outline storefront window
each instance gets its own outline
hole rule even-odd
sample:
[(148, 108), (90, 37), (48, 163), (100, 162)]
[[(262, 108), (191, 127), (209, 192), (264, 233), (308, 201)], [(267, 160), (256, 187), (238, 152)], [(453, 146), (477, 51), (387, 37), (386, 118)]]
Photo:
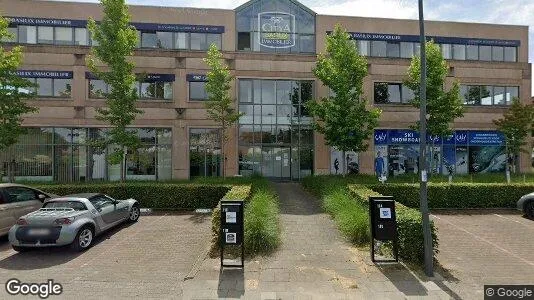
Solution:
[(386, 51), (387, 53), (387, 57), (396, 58), (396, 57), (400, 57), (400, 43), (388, 42)]
[(509, 62), (516, 62), (517, 60), (517, 48), (515, 47), (504, 47), (504, 61)]
[(54, 42), (54, 30), (53, 32), (54, 27), (42, 26), (38, 26), (37, 28), (38, 38), (37, 40), (39, 44), (53, 44)]
[(213, 43), (219, 49), (221, 49), (222, 44), (221, 39), (221, 35), (219, 34), (207, 34), (206, 37), (206, 48), (209, 48)]
[(453, 47), (453, 59), (458, 60), (465, 60), (466, 58), (466, 45), (456, 44), (454, 44)]
[(70, 98), (71, 96), (71, 79), (55, 79), (53, 80), (54, 90), (54, 97), (66, 98)]
[(207, 48), (206, 45), (206, 34), (198, 33), (192, 33), (190, 34), (191, 42), (190, 40), (191, 50), (203, 50)]
[(206, 100), (208, 99), (208, 95), (206, 89), (206, 82), (189, 82), (189, 100), (194, 101), (199, 101)]
[(441, 48), (442, 54), (444, 59), (452, 59), (452, 45), (450, 44), (441, 44)]
[(400, 57), (405, 58), (412, 58), (413, 56), (413, 43), (409, 42), (401, 42), (400, 45)]
[(504, 61), (504, 47), (498, 46), (493, 46), (492, 49), (492, 60), (495, 61)]
[(18, 25), (18, 31), (19, 43), (29, 44), (33, 44), (37, 43), (37, 27), (33, 26), (24, 26), (20, 25), (19, 27)]
[(72, 28), (64, 27), (56, 27), (54, 28), (55, 32), (55, 44), (58, 45), (72, 45), (73, 43), (73, 30)]
[(49, 97), (53, 96), (53, 92), (52, 83), (53, 79), (49, 78), (38, 78), (37, 77), (36, 82), (38, 86), (37, 90), (37, 94), (38, 96)]
[(220, 131), (217, 129), (190, 129), (189, 138), (189, 150), (190, 177), (215, 177), (221, 175), (221, 150)]
[(166, 49), (172, 49), (173, 47), (173, 33), (171, 32), (156, 32), (158, 43), (158, 47)]
[(160, 48), (157, 36), (155, 32), (141, 32), (141, 47), (144, 48)]
[(467, 54), (467, 60), (478, 60), (479, 58), (479, 49), (478, 45), (468, 45), (466, 46)]
[(189, 34), (184, 32), (179, 32), (175, 33), (175, 45), (176, 49), (188, 49), (189, 47)]
[(376, 57), (386, 57), (387, 55), (387, 42), (383, 41), (371, 41), (371, 56)]
[(481, 46), (479, 47), (480, 53), (480, 60), (485, 61), (491, 61), (492, 59), (492, 57), (491, 46)]
[(106, 93), (108, 92), (108, 87), (106, 83), (102, 80), (97, 80), (91, 79), (93, 80), (89, 80), (89, 97), (92, 98), (96, 99), (100, 98), (104, 98)]
[(85, 46), (88, 45), (88, 33), (86, 28), (76, 28), (74, 29), (75, 37), (74, 44), (77, 45)]

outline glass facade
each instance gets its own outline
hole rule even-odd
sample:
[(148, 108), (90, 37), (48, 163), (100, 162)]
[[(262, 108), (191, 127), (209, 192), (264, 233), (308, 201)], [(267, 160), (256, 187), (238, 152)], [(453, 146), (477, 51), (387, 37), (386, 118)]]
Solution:
[[(135, 85), (138, 94), (139, 100), (164, 100), (169, 101), (173, 99), (173, 82), (169, 81), (158, 81), (154, 82), (136, 82)], [(109, 87), (103, 80), (93, 79), (88, 80), (89, 86), (88, 90), (89, 92), (89, 98), (94, 99), (101, 99), (105, 98), (105, 94), (109, 92)]]
[[(11, 164), (16, 180), (56, 181), (63, 182), (79, 182), (95, 180), (120, 180), (120, 165), (112, 165), (107, 162), (105, 154), (113, 149), (98, 149), (91, 146), (89, 141), (105, 135), (107, 130), (96, 128), (34, 128), (28, 128), (27, 134), (21, 136), (18, 142), (0, 153), (0, 163), (3, 180), (7, 180), (9, 164)], [(128, 153), (125, 162), (126, 178), (136, 180), (170, 180), (172, 173), (171, 151), (172, 145), (172, 129), (142, 128), (134, 129), (142, 141), (142, 147), (135, 152)]]
[(315, 53), (315, 14), (311, 11), (297, 2), (289, 1), (257, 0), (246, 4), (236, 10), (237, 50), (242, 51), (268, 52), (283, 53)]
[(510, 105), (513, 98), (519, 97), (519, 86), (503, 86), (481, 85), (460, 85), (460, 95), (463, 100), (465, 105), (480, 106), (478, 105), (489, 106)]
[(193, 129), (190, 129), (189, 136), (189, 154), (190, 176), (191, 178), (196, 177), (214, 177), (221, 176), (221, 137), (219, 129), (203, 128), (197, 128)]
[(313, 173), (314, 141), (311, 119), (304, 105), (313, 99), (314, 87), (314, 81), (277, 80), (239, 79), (239, 111), (245, 114), (239, 120), (239, 174), (245, 176), (257, 174), (277, 179), (299, 179)]
[(376, 82), (374, 84), (374, 104), (409, 104), (414, 98), (414, 92), (405, 85), (400, 83)]

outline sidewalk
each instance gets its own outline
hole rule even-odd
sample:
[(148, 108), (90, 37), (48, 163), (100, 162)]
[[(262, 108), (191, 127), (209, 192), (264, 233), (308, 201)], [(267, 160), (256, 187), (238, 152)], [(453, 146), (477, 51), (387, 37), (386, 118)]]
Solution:
[(280, 198), (282, 237), (282, 244), (279, 250), (268, 258), (259, 258), (246, 262), (244, 271), (240, 269), (225, 269), (220, 273), (219, 259), (206, 259), (192, 279), (183, 283), (183, 299), (239, 298), (246, 299), (402, 299), (408, 298), (449, 299), (455, 296), (453, 292), (447, 293), (439, 287), (446, 287), (438, 282), (423, 282), (413, 273), (400, 264), (391, 265), (379, 268), (371, 263), (367, 252), (357, 250), (342, 238), (330, 217), (322, 211), (317, 199), (305, 192), (298, 183), (276, 183), (275, 187)]

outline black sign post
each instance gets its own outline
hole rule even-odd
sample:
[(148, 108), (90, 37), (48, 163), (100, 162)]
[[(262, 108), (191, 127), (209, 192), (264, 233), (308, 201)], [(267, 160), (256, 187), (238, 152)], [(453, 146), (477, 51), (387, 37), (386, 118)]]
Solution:
[[(371, 258), (373, 262), (398, 262), (398, 236), (395, 207), (395, 202), (391, 196), (381, 196), (379, 197), (369, 197), (369, 210), (371, 226)], [(375, 240), (382, 241), (393, 241), (393, 248), (394, 260), (375, 260)]]
[[(221, 267), (244, 267), (244, 210), (243, 201), (221, 201), (220, 232), (220, 251)], [(227, 245), (237, 246), (237, 245), (241, 246), (241, 262), (239, 265), (231, 264), (224, 264), (224, 250)]]

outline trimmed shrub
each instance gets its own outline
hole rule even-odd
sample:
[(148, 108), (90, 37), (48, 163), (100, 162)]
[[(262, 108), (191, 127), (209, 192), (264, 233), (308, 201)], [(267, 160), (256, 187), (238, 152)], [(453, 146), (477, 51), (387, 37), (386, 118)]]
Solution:
[[(260, 254), (268, 254), (277, 248), (280, 243), (280, 235), (278, 197), (277, 196), (267, 180), (262, 178), (255, 178), (251, 185), (241, 186), (235, 186), (225, 195), (221, 201), (230, 200), (241, 200), (245, 202), (244, 221), (244, 231), (245, 255), (249, 257), (253, 257)], [(219, 255), (220, 245), (220, 204), (218, 204), (212, 213), (212, 238), (211, 257)]]
[[(396, 209), (398, 229), (399, 245), (399, 255), (403, 260), (413, 262), (420, 264), (424, 264), (424, 241), (422, 227), (422, 218), (421, 214), (418, 210), (407, 207), (400, 203), (396, 202)], [(363, 206), (369, 207), (368, 200), (369, 196), (380, 196), (382, 195), (364, 186), (358, 185), (350, 185), (349, 188), (352, 196)], [(437, 230), (435, 227), (433, 222), (431, 220), (431, 231), (433, 242), (433, 251), (435, 256), (438, 252), (438, 244)]]
[(46, 192), (58, 195), (65, 195), (83, 193), (103, 193), (117, 199), (124, 199), (133, 198), (140, 202), (141, 207), (170, 210), (193, 210), (199, 208), (214, 208), (225, 194), (230, 190), (230, 186), (220, 185), (198, 184), (182, 184), (147, 182), (126, 182), (128, 183), (78, 184), (61, 184), (32, 186)]
[[(428, 196), (429, 208), (433, 209), (438, 208), (515, 208), (516, 204), (520, 197), (534, 191), (534, 184), (500, 184), (478, 183), (456, 183), (452, 184), (444, 183), (431, 183), (428, 187)], [(376, 184), (368, 186), (373, 190), (381, 194), (394, 196), (395, 200), (409, 207), (419, 208), (419, 185), (413, 184)]]

